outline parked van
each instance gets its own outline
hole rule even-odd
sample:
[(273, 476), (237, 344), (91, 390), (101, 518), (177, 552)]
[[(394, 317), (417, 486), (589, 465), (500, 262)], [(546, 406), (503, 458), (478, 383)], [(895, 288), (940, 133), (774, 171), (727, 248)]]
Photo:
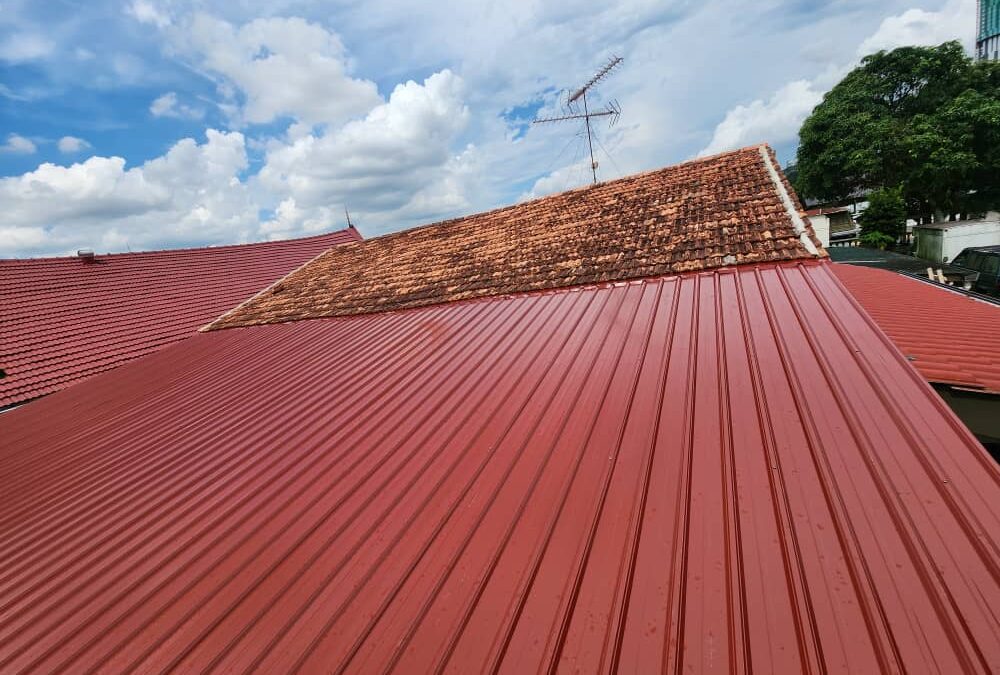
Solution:
[(962, 250), (955, 258), (952, 263), (953, 265), (979, 272), (979, 277), (974, 287), (976, 291), (993, 295), (1000, 295), (1000, 245), (992, 246), (970, 247)]

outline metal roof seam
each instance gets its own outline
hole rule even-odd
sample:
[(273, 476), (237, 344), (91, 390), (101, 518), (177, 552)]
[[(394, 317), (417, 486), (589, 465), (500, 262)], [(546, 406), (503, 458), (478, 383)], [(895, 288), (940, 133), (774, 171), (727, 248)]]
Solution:
[[(674, 283), (671, 290), (672, 296), (667, 323), (667, 330), (664, 340), (665, 347), (663, 357), (664, 366), (659, 369), (654, 408), (656, 412), (655, 422), (650, 431), (647, 451), (645, 455), (641, 484), (633, 510), (629, 518), (629, 528), (634, 533), (628, 538), (631, 542), (626, 559), (622, 563), (622, 568), (629, 570), (626, 574), (618, 576), (618, 586), (622, 589), (615, 600), (619, 608), (608, 634), (613, 634), (610, 662), (607, 669), (610, 673), (618, 671), (625, 637), (626, 619), (635, 576), (639, 545), (642, 535), (644, 521), (640, 516), (645, 513), (649, 495), (654, 454), (660, 429), (670, 356), (674, 337), (681, 283)], [(607, 660), (607, 636), (601, 656), (600, 665), (602, 671)]]
[[(172, 666), (179, 665), (189, 652), (196, 647), (198, 643), (208, 635), (207, 630), (201, 637), (194, 641), (192, 641), (186, 649), (176, 654), (171, 662)], [(219, 652), (219, 653), (212, 663), (217, 663), (223, 659), (228, 652), (236, 647), (237, 641), (235, 640), (230, 642), (227, 648)], [(418, 480), (422, 474), (422, 472), (414, 476), (411, 480), (411, 486)], [(269, 650), (266, 648), (261, 652), (261, 657), (265, 656)], [(325, 547), (320, 547), (320, 548), (315, 555), (317, 556), (321, 554)], [(424, 469), (425, 471), (433, 459), (433, 457), (425, 464)], [(468, 414), (470, 416), (475, 412), (476, 408), (471, 408)], [(493, 365), (500, 366), (500, 360), (495, 360)], [(263, 614), (258, 614), (257, 618), (254, 623), (262, 618)], [(456, 427), (454, 433), (456, 433), (461, 424)], [(307, 562), (306, 567), (311, 566), (312, 563)], [(279, 639), (280, 634), (276, 636), (275, 640)], [(276, 562), (276, 564), (281, 563), (283, 559)], [(217, 624), (217, 623), (210, 627), (209, 630)], [(526, 330), (528, 326), (522, 327)], [(279, 594), (284, 592), (279, 590)], [(402, 497), (402, 493), (399, 498), (400, 500)], [(266, 576), (263, 573), (261, 577)], [(513, 347), (514, 343), (509, 346)], [(385, 512), (386, 514), (391, 508)], [(250, 624), (252, 627), (253, 623)]]
[[(481, 599), (483, 591), (497, 568), (501, 556), (509, 544), (510, 538), (517, 524), (521, 519), (531, 494), (533, 494), (538, 484), (537, 480), (532, 482), (527, 495), (522, 501), (509, 528), (505, 530), (496, 553), (492, 556), (491, 560), (460, 618), (457, 629), (442, 650), (438, 662), (438, 668), (443, 669), (450, 660), (458, 643), (467, 629), (468, 624)], [(530, 395), (525, 401), (503, 433), (504, 438), (513, 428), (514, 421), (523, 414), (527, 404), (538, 391), (538, 386), (542, 381), (541, 377)], [(586, 341), (582, 340), (574, 352), (573, 359), (574, 363)], [(565, 369), (559, 381), (561, 381), (569, 375), (570, 369)], [(517, 461), (526, 446), (522, 444), (515, 461)], [(511, 462), (506, 476), (514, 469), (515, 463)], [(586, 314), (581, 313), (575, 325), (576, 327)], [(590, 334), (593, 329), (592, 325), (586, 329), (586, 335)], [(552, 394), (553, 398), (559, 390), (555, 389)], [(493, 652), (497, 653), (495, 639)], [(549, 364), (550, 369), (555, 365), (554, 361)], [(593, 301), (592, 293), (588, 304)]]
[(738, 304), (741, 328), (747, 345), (749, 370), (758, 421), (768, 469), (768, 485), (781, 535), (780, 540), (783, 569), (795, 619), (794, 627), (801, 654), (802, 672), (820, 672), (823, 652), (816, 615), (803, 564), (802, 544), (793, 526), (794, 520), (788, 489), (785, 484), (785, 470), (778, 452), (773, 421), (766, 413), (769, 407), (756, 340), (749, 319), (742, 274), (735, 274), (735, 279), (739, 300)]
[[(411, 623), (410, 629), (403, 638), (396, 644), (391, 658), (389, 667), (399, 659), (420, 623), (424, 620), (429, 609), (429, 605), (436, 597), (436, 593), (431, 593), (428, 598), (428, 602), (424, 606), (417, 616)], [(467, 607), (459, 621), (460, 625), (465, 625), (472, 613), (480, 596), (480, 593), (474, 593), (466, 605)], [(477, 586), (480, 592), (485, 586), (486, 581), (490, 578), (492, 571), (496, 569), (496, 562), (499, 557), (498, 555), (493, 557), (493, 564), (490, 565), (483, 576), (482, 580)], [(447, 660), (451, 650), (446, 646), (441, 656), (438, 666), (442, 669)], [(513, 530), (513, 525), (502, 539), (501, 537), (501, 550), (507, 540), (509, 535)], [(574, 325), (579, 325), (586, 313), (586, 311), (580, 313), (574, 323)], [(454, 633), (453, 641), (456, 642), (461, 637), (462, 631), (458, 630)], [(588, 309), (594, 298), (591, 295), (585, 307)], [(546, 368), (546, 374), (555, 365), (552, 361)], [(536, 391), (543, 378), (538, 378), (535, 387)], [(529, 397), (521, 407), (519, 413), (523, 412)], [(513, 426), (513, 421), (505, 430), (505, 435)], [(439, 587), (446, 579), (447, 575), (441, 577)], [(513, 461), (509, 466), (508, 472), (514, 468)], [(492, 504), (492, 499), (483, 510), (484, 514), (490, 503)], [(428, 540), (429, 545), (433, 543), (433, 537)], [(485, 469), (485, 462), (480, 465), (481, 469)], [(545, 342), (547, 344), (551, 336), (547, 336)], [(349, 660), (344, 662), (344, 667), (348, 666)], [(541, 354), (543, 350), (538, 350), (536, 356)], [(453, 570), (455, 566), (451, 565), (448, 569)], [(474, 479), (468, 483), (470, 487), (473, 483)], [(494, 444), (492, 448), (496, 448), (499, 444)], [(516, 514), (515, 521), (520, 518)], [(581, 342), (581, 348), (585, 343)], [(475, 532), (469, 532), (471, 536)], [(564, 374), (568, 374), (568, 369)], [(481, 428), (479, 433), (483, 433)], [(479, 476), (479, 471), (475, 474)], [(580, 353), (578, 349), (576, 353)], [(459, 551), (464, 550), (464, 547)]]
[[(177, 569), (172, 573), (171, 577), (173, 577), (180, 573), (181, 569)], [(42, 658), (48, 654), (50, 652), (47, 652), (38, 658)], [(485, 330), (485, 327), (480, 327), (481, 330)], [(55, 648), (55, 646), (53, 646), (50, 650)], [(84, 646), (82, 649), (86, 648), (86, 646)], [(110, 582), (108, 583), (114, 583), (112, 582), (114, 581)], [(8, 661), (10, 657), (8, 657)], [(465, 336), (468, 337), (470, 336)], [(231, 527), (230, 529), (232, 529)], [(151, 571), (150, 573), (152, 573)], [(12, 656), (14, 656), (13, 654)]]
[[(866, 600), (860, 607), (877, 658), (884, 672), (902, 670), (890, 628), (886, 623), (886, 617), (862, 552), (862, 547), (848, 516), (849, 512), (841, 494), (835, 488), (836, 484), (825, 446), (812, 415), (808, 414), (810, 410), (797, 369), (792, 364), (793, 360), (781, 322), (777, 320), (773, 300), (769, 294), (761, 292), (763, 303), (779, 354), (786, 379), (793, 393), (793, 399), (806, 436), (811, 459), (828, 509), (837, 516), (832, 521), (839, 541), (845, 552), (845, 561), (854, 587)], [(754, 275), (759, 286), (764, 287), (760, 269), (754, 269)], [(793, 298), (785, 292), (787, 301)], [(872, 611), (873, 606), (877, 611), (877, 618)], [(886, 653), (887, 644), (892, 656)], [(815, 358), (815, 349), (809, 345)], [(799, 330), (805, 330), (800, 324)]]
[[(420, 555), (421, 557), (426, 554), (435, 537), (439, 535), (443, 526), (447, 523), (451, 516), (455, 512), (454, 510), (461, 501), (463, 495), (465, 495), (474, 483), (475, 477), (479, 475), (482, 470), (485, 469), (485, 463), (481, 463), (479, 469), (477, 469), (472, 479), (466, 485), (461, 494), (439, 523), (435, 528), (432, 534), (428, 538), (421, 550)], [(482, 518), (482, 514), (489, 508), (498, 493), (495, 490), (490, 496), (486, 504), (481, 511), (479, 517), (477, 517), (477, 522)], [(312, 649), (315, 649), (318, 642), (326, 632), (328, 628), (324, 628), (319, 631), (313, 642), (309, 643), (312, 645)], [(582, 313), (580, 318), (590, 312), (590, 304), (588, 301), (586, 312)], [(581, 340), (580, 345), (574, 353), (578, 355), (579, 351), (585, 343)], [(388, 553), (388, 550), (383, 552), (383, 554), (379, 559), (380, 561), (384, 561), (385, 557)], [(339, 606), (341, 608), (345, 607), (347, 600), (343, 600)], [(508, 472), (513, 469), (515, 463), (510, 463)], [(412, 562), (408, 568), (411, 573), (414, 566)], [(570, 371), (564, 370), (563, 377), (567, 376)], [(497, 489), (502, 486), (504, 481), (501, 479)], [(515, 456), (515, 461), (520, 457), (520, 453)], [(606, 303), (609, 299), (604, 297), (603, 301)], [(397, 582), (396, 587), (398, 592), (399, 585)], [(259, 660), (254, 664), (260, 665)], [(526, 446), (522, 445), (522, 450)], [(330, 625), (328, 621), (326, 625)], [(498, 444), (494, 444), (495, 447)]]
[[(656, 312), (660, 307), (663, 285), (658, 283), (653, 302), (654, 309), (650, 316), (645, 334), (631, 379), (631, 392), (618, 425), (617, 438), (606, 472), (600, 483), (600, 492), (588, 532), (583, 541), (580, 561), (574, 574), (568, 575), (575, 580), (570, 587), (569, 596), (558, 633), (552, 636), (555, 641), (551, 662), (555, 664), (560, 662), (570, 624), (579, 595), (584, 576), (611, 485), (611, 480), (618, 464), (625, 432), (634, 403), (644, 364), (655, 324)], [(641, 297), (629, 324), (629, 333), (632, 332), (641, 302)], [(618, 358), (619, 364), (627, 343), (623, 339)], [(592, 428), (584, 447), (590, 444), (593, 432)], [(611, 391), (610, 385), (605, 391), (605, 400)], [(650, 289), (647, 284), (642, 290)], [(602, 401), (601, 408), (606, 404)]]
[[(922, 538), (903, 507), (897, 490), (888, 487), (887, 468), (877, 452), (867, 426), (862, 423), (850, 398), (833, 375), (825, 353), (818, 348), (813, 326), (804, 320), (799, 301), (793, 292), (784, 271), (779, 271), (778, 276), (788, 296), (816, 356), (818, 365), (823, 372), (840, 409), (851, 423), (847, 427), (862, 451), (861, 456), (866, 465), (903, 545), (907, 548), (911, 560), (918, 563), (916, 569), (919, 578), (925, 585), (935, 610), (941, 614), (942, 624), (948, 627), (948, 634), (957, 652), (967, 656), (971, 643), (960, 644), (964, 640), (954, 630), (954, 622), (944, 618), (955, 619), (950, 614), (950, 603), (941, 597), (947, 593), (940, 576), (930, 563), (930, 555)], [(810, 284), (815, 299), (822, 308), (857, 363), (899, 428), (915, 447), (924, 447), (912, 434), (895, 409), (895, 402), (883, 392), (881, 382), (872, 378), (870, 370), (866, 368), (860, 351), (843, 329), (836, 315), (831, 312), (823, 299)], [(941, 489), (941, 477), (927, 471), (945, 502), (951, 501), (948, 491)], [(891, 640), (897, 661), (901, 663), (896, 642)], [(967, 669), (972, 670), (972, 663), (966, 662)], [(917, 458), (923, 462), (924, 458), (917, 452)], [(887, 625), (887, 635), (893, 635)], [(959, 516), (958, 522), (967, 526)], [(984, 561), (989, 565), (989, 559), (984, 556)]]

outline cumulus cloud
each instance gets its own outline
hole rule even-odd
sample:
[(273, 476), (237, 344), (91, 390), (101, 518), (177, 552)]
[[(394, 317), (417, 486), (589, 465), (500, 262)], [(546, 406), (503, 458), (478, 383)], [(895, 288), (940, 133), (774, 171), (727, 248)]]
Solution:
[(366, 113), (382, 101), (373, 82), (351, 77), (345, 47), (336, 33), (300, 18), (274, 18), (258, 19), (238, 27), (218, 18), (199, 12), (182, 29), (171, 34), (177, 47), (192, 56), (200, 67), (220, 78), (220, 90), (225, 94), (241, 93), (244, 102), (237, 109), (243, 123), (267, 123), (284, 116), (313, 124), (337, 124)]
[(83, 139), (72, 136), (64, 136), (58, 140), (57, 145), (59, 151), (65, 154), (71, 154), (80, 152), (90, 147), (90, 143)]
[(180, 103), (175, 92), (167, 92), (154, 100), (151, 104), (149, 109), (151, 114), (155, 117), (168, 117), (180, 119), (201, 119), (204, 115), (204, 110), (199, 108)]
[(20, 63), (42, 59), (50, 55), (55, 50), (55, 44), (49, 39), (35, 33), (20, 33), (9, 36), (0, 43), (0, 61), (5, 61), (13, 63)]
[(889, 50), (906, 45), (936, 45), (949, 40), (961, 39), (968, 48), (972, 45), (973, 28), (976, 24), (975, 5), (974, 0), (951, 0), (939, 11), (928, 11), (920, 9), (909, 9), (901, 14), (884, 19), (876, 32), (862, 42), (858, 49), (858, 55), (863, 56), (881, 50)]
[[(757, 99), (730, 109), (715, 129), (710, 142), (699, 154), (703, 156), (761, 141), (777, 144), (796, 140), (799, 128), (826, 91), (838, 81), (841, 76), (856, 65), (856, 61), (829, 66), (821, 74), (810, 80), (802, 79), (787, 83), (766, 99)], [(960, 38), (969, 45), (970, 27), (975, 25), (975, 3), (971, 0), (951, 0), (939, 11), (910, 9), (900, 14), (885, 18), (874, 33), (861, 42), (857, 50), (858, 58), (879, 50), (889, 50), (906, 45), (936, 45), (949, 40)]]
[(265, 164), (255, 179), (265, 190), (282, 198), (275, 217), (264, 226), (271, 233), (328, 226), (343, 220), (340, 205), (347, 204), (353, 212), (378, 214), (387, 219), (408, 207), (427, 212), (435, 201), (439, 206), (461, 200), (453, 194), (442, 196), (446, 189), (440, 181), (454, 180), (460, 161), (453, 157), (450, 146), (467, 124), (469, 113), (462, 99), (462, 80), (451, 71), (445, 70), (429, 77), (422, 84), (410, 81), (395, 88), (386, 102), (375, 107), (364, 118), (319, 135), (300, 133), (288, 143), (274, 142), (267, 151)]
[(200, 144), (191, 138), (179, 141), (163, 156), (129, 169), (122, 157), (95, 157), (65, 167), (46, 162), (27, 174), (0, 179), (0, 202), (5, 204), (4, 236), (0, 236), (0, 254), (38, 254), (66, 252), (85, 245), (100, 250), (122, 250), (127, 245), (140, 248), (196, 243), (219, 243), (251, 237), (257, 226), (257, 211), (238, 175), (248, 166), (244, 138), (241, 133), (207, 130), (205, 142)]
[(4, 145), (0, 145), (0, 152), (15, 154), (33, 154), (37, 151), (37, 147), (35, 143), (29, 139), (14, 133), (10, 133)]
[(716, 128), (711, 141), (701, 152), (700, 156), (711, 155), (726, 150), (760, 142), (781, 143), (795, 139), (802, 123), (816, 105), (821, 101), (823, 92), (816, 89), (811, 81), (798, 80), (789, 83), (777, 91), (767, 100), (758, 99), (746, 105), (739, 105), (729, 111)]

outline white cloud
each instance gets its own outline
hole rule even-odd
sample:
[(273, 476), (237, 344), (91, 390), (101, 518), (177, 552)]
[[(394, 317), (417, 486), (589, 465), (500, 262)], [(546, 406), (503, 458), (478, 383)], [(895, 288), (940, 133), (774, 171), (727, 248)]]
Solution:
[[(243, 135), (207, 130), (205, 143), (199, 144), (192, 139), (180, 140), (163, 156), (131, 169), (121, 157), (93, 157), (66, 167), (45, 162), (34, 171), (16, 177), (0, 178), (0, 200), (5, 206), (4, 228), (6, 236), (0, 237), (0, 254), (33, 254), (56, 253), (87, 245), (98, 250), (122, 250), (127, 245), (136, 248), (231, 242), (254, 236), (257, 226), (257, 211), (238, 175), (248, 166)], [(44, 230), (44, 239), (39, 239), (39, 229)]]
[(320, 135), (296, 133), (287, 143), (273, 142), (267, 151), (265, 164), (255, 179), (260, 186), (281, 200), (275, 218), (264, 226), (270, 232), (314, 229), (320, 225), (331, 226), (343, 220), (342, 205), (347, 204), (353, 213), (379, 215), (383, 222), (412, 211), (428, 212), (461, 203), (462, 199), (447, 188), (449, 180), (454, 189), (462, 161), (451, 154), (451, 144), (467, 125), (469, 113), (462, 99), (462, 80), (446, 69), (429, 77), (421, 84), (411, 81), (397, 86), (387, 102), (374, 108), (366, 117)]
[(966, 46), (971, 48), (976, 23), (975, 4), (974, 0), (951, 0), (939, 11), (927, 11), (920, 9), (910, 9), (901, 14), (884, 19), (876, 32), (862, 42), (858, 49), (858, 55), (863, 56), (881, 50), (889, 50), (906, 45), (937, 45), (948, 40), (961, 39)]
[(55, 44), (49, 39), (35, 33), (18, 33), (4, 39), (0, 44), (0, 60), (15, 63), (20, 63), (42, 59), (50, 55), (55, 50)]
[(164, 28), (170, 25), (171, 21), (169, 16), (155, 5), (147, 0), (134, 0), (126, 9), (126, 13), (134, 18), (141, 23), (155, 26), (159, 28)]
[(702, 156), (715, 154), (722, 151), (761, 142), (782, 143), (795, 139), (802, 123), (822, 98), (822, 92), (815, 89), (813, 83), (805, 80), (799, 80), (789, 83), (777, 91), (766, 101), (759, 99), (745, 105), (739, 105), (729, 111), (715, 130), (711, 142), (700, 152)]
[(67, 154), (78, 153), (90, 147), (90, 143), (83, 139), (72, 136), (64, 136), (58, 140), (57, 145), (60, 152)]
[(168, 117), (182, 119), (201, 119), (204, 115), (205, 110), (180, 103), (175, 92), (167, 92), (154, 100), (149, 107), (151, 114), (155, 117)]
[(0, 147), (0, 152), (15, 154), (33, 154), (37, 151), (37, 147), (35, 143), (29, 139), (14, 133), (8, 135), (7, 141)]
[[(708, 155), (756, 142), (783, 143), (796, 140), (799, 128), (826, 91), (858, 62), (830, 65), (819, 75), (811, 79), (800, 79), (785, 84), (768, 99), (757, 99), (730, 109), (715, 129), (711, 141), (699, 154)], [(889, 50), (906, 45), (936, 45), (949, 40), (960, 39), (967, 45), (975, 22), (975, 3), (971, 0), (951, 0), (939, 11), (913, 9), (885, 18), (874, 33), (861, 42), (857, 50), (858, 57), (880, 50)]]
[(352, 78), (344, 45), (337, 34), (300, 18), (271, 18), (254, 20), (237, 28), (226, 21), (204, 14), (196, 14), (182, 29), (172, 33), (175, 44), (195, 59), (200, 67), (221, 78), (220, 92), (232, 95), (234, 88), (242, 94), (241, 121), (248, 123), (267, 123), (286, 116), (312, 124), (338, 124), (366, 113), (382, 101), (372, 81)]

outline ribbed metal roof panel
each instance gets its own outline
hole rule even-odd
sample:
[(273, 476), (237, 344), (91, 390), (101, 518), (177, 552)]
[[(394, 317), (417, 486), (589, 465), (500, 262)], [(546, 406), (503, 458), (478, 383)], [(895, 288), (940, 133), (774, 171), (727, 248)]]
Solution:
[(1000, 539), (1000, 474), (982, 448), (843, 289), (826, 262), (747, 267), (461, 302), (376, 314), (207, 332), (0, 417), (0, 671), (161, 670), (415, 672), (608, 672), (987, 672), (1000, 670), (998, 543)]
[(1000, 393), (1000, 307), (965, 295), (884, 270), (852, 265), (835, 265), (833, 269), (855, 298), (929, 381)]
[(91, 264), (72, 257), (33, 259), (0, 260), (0, 366), (7, 376), (0, 378), (0, 407), (31, 400), (182, 339), (331, 247), (361, 239), (354, 228), (322, 235), (283, 241), (219, 247), (101, 255)]

